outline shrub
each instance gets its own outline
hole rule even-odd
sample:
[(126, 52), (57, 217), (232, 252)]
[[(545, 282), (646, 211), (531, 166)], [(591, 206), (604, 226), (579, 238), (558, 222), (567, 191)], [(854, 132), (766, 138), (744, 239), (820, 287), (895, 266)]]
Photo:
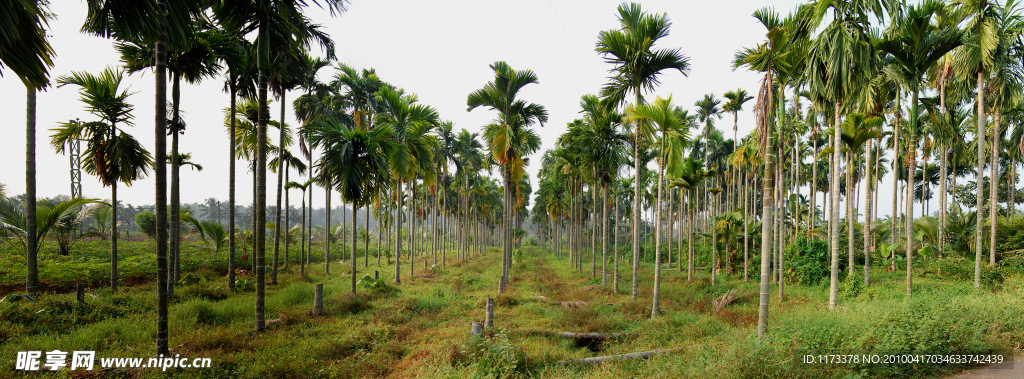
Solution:
[[(829, 260), (829, 245), (824, 241), (817, 239), (800, 236), (787, 247), (785, 254), (786, 280), (792, 283), (815, 286), (830, 275)], [(840, 260), (841, 265), (845, 260)]]
[(142, 232), (151, 238), (154, 238), (156, 233), (156, 215), (152, 212), (148, 211), (144, 211), (139, 213), (135, 215), (134, 220), (136, 224)]
[(500, 328), (493, 336), (477, 335), (471, 336), (462, 350), (463, 356), (467, 357), (471, 366), (474, 370), (475, 378), (508, 378), (518, 373), (524, 375), (525, 367), (525, 357), (521, 348), (513, 344), (509, 338), (508, 331)]
[[(943, 258), (935, 259), (933, 265), (936, 269), (937, 274), (941, 277), (964, 282), (973, 282), (975, 273), (974, 262), (959, 256), (949, 256)], [(981, 283), (987, 286), (992, 286), (1002, 284), (1004, 280), (1003, 270), (1000, 266), (989, 267), (987, 263), (983, 263), (981, 271)]]

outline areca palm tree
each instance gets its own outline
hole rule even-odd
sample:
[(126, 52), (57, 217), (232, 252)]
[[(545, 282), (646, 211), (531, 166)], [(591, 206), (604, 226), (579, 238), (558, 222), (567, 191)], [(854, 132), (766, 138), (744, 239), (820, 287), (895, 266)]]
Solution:
[[(299, 157), (295, 156), (286, 149), (269, 162), (268, 166), (273, 172), (277, 172), (283, 168), (281, 166), (283, 163), (284, 179), (286, 183), (290, 181), (290, 173), (293, 169), (300, 175), (306, 174), (307, 166)], [(285, 187), (283, 189), (285, 215), (284, 220), (285, 230), (290, 230), (290, 203), (289, 188)], [(289, 256), (290, 238), (284, 238), (284, 268), (287, 270), (289, 262)], [(274, 229), (278, 229), (276, 225)]]
[[(734, 151), (738, 149), (739, 143), (738, 134), (738, 113), (743, 110), (743, 105), (755, 97), (749, 96), (746, 90), (739, 88), (736, 90), (727, 92), (723, 95), (727, 100), (722, 106), (722, 113), (732, 113), (734, 117), (734, 123), (733, 127), (734, 135), (733, 141)], [(734, 178), (735, 188), (732, 194), (735, 200), (739, 192), (739, 171), (734, 169)]]
[[(153, 165), (152, 156), (140, 143), (122, 129), (118, 128), (118, 124), (131, 125), (133, 106), (126, 101), (131, 94), (119, 88), (123, 78), (122, 74), (108, 67), (99, 76), (83, 72), (73, 72), (69, 75), (58, 77), (59, 88), (66, 85), (75, 85), (80, 87), (80, 99), (86, 106), (86, 110), (98, 117), (103, 121), (64, 123), (52, 130), (54, 134), (51, 139), (51, 145), (59, 153), (63, 153), (66, 146), (72, 141), (78, 139), (87, 140), (88, 144), (83, 157), (86, 162), (85, 169), (87, 173), (97, 176), (103, 185), (111, 187), (111, 204), (117, 204), (117, 183), (121, 182), (128, 186), (147, 175), (149, 167)], [(110, 288), (116, 291), (118, 278), (117, 257), (117, 207), (113, 207), (112, 212), (110, 253), (111, 257)]]
[[(154, 133), (155, 137), (154, 162), (166, 161), (166, 138), (167, 125), (166, 110), (167, 100), (166, 95), (167, 41), (189, 41), (195, 21), (205, 9), (206, 2), (175, 2), (171, 4), (164, 0), (87, 0), (88, 13), (81, 31), (106, 38), (114, 37), (124, 41), (148, 41), (154, 45), (155, 115)], [(167, 319), (169, 295), (166, 291), (167, 285), (167, 244), (166, 167), (161, 164), (155, 167), (155, 209), (157, 237), (158, 304), (157, 354), (169, 355)]]
[[(759, 150), (764, 159), (764, 174), (762, 178), (761, 267), (758, 327), (758, 336), (762, 339), (767, 328), (773, 224), (774, 203), (775, 137), (782, 129), (784, 110), (784, 85), (779, 87), (777, 96), (774, 81), (786, 84), (801, 75), (801, 35), (798, 21), (792, 15), (783, 21), (770, 7), (756, 11), (753, 15), (766, 29), (766, 40), (753, 48), (747, 48), (736, 52), (733, 68), (745, 66), (750, 70), (764, 73), (754, 110), (757, 127)], [(779, 109), (777, 123), (773, 128), (772, 123), (776, 105)]]
[(324, 147), (324, 153), (317, 165), (318, 171), (329, 180), (329, 184), (337, 189), (343, 198), (353, 204), (352, 219), (351, 282), (351, 294), (356, 295), (356, 248), (357, 244), (356, 211), (360, 205), (368, 204), (377, 189), (387, 185), (387, 174), (389, 170), (389, 163), (387, 157), (405, 146), (392, 139), (393, 130), (389, 128), (360, 129), (352, 125), (345, 125), (338, 120), (324, 122), (319, 122), (313, 129), (315, 133), (312, 139), (313, 143)]
[(486, 107), (499, 112), (498, 120), (484, 128), (484, 136), (492, 157), (497, 164), (501, 166), (504, 189), (503, 254), (503, 267), (499, 285), (499, 292), (503, 293), (507, 285), (512, 251), (512, 216), (514, 207), (512, 205), (512, 186), (519, 181), (525, 171), (526, 157), (540, 148), (540, 137), (529, 127), (538, 122), (542, 127), (548, 118), (547, 110), (543, 106), (517, 98), (523, 87), (530, 84), (538, 83), (537, 76), (530, 70), (513, 70), (507, 63), (500, 61), (490, 65), (491, 70), (495, 72), (495, 79), (467, 96), (467, 112), (479, 107)]
[[(653, 90), (659, 83), (659, 76), (665, 71), (676, 70), (685, 76), (689, 75), (690, 66), (689, 59), (678, 49), (663, 49), (653, 47), (663, 38), (668, 36), (671, 23), (666, 14), (654, 15), (644, 12), (639, 4), (633, 3), (628, 4), (624, 3), (617, 8), (620, 28), (599, 32), (596, 50), (613, 67), (610, 71), (612, 75), (602, 89), (601, 95), (605, 103), (618, 106), (628, 101), (626, 96), (632, 93), (635, 97), (635, 106), (642, 105), (644, 92)], [(633, 232), (633, 273), (632, 300), (637, 300), (638, 280), (637, 274), (640, 242), (640, 207), (634, 205), (632, 218)], [(634, 125), (632, 140), (634, 151), (634, 176), (639, 179), (641, 167), (640, 156), (645, 142), (640, 136), (639, 125)], [(640, 199), (640, 180), (634, 180), (634, 199)]]
[[(26, 209), (36, 209), (36, 174), (35, 151), (36, 91), (49, 86), (49, 70), (53, 65), (54, 52), (47, 38), (45, 28), (54, 15), (48, 11), (48, 0), (19, 0), (0, 3), (0, 14), (6, 15), (0, 19), (0, 75), (6, 67), (14, 72), (24, 83), (27, 91), (26, 114)], [(38, 293), (37, 240), (31, 239), (26, 245), (26, 292), (34, 296)], [(31, 235), (36, 234), (36, 213), (27, 211), (26, 234)]]
[(671, 96), (666, 99), (659, 97), (652, 103), (626, 108), (631, 122), (640, 119), (647, 121), (637, 124), (645, 127), (638, 130), (639, 134), (649, 140), (657, 139), (659, 155), (657, 159), (659, 167), (657, 186), (657, 196), (655, 204), (657, 211), (656, 223), (655, 252), (655, 274), (653, 288), (652, 318), (660, 314), (661, 247), (662, 235), (661, 231), (662, 195), (663, 183), (666, 170), (674, 174), (679, 169), (684, 150), (688, 143), (688, 137), (689, 131), (683, 123), (671, 102)]
[[(866, 117), (862, 114), (850, 114), (844, 122), (842, 140), (846, 146), (848, 166), (846, 172), (846, 194), (850, 200), (854, 195), (854, 179), (852, 175), (855, 169), (853, 165), (855, 154), (859, 156), (861, 150), (865, 144), (869, 144), (867, 162), (871, 161), (870, 140), (882, 137), (879, 129), (883, 123), (883, 119), (876, 117)], [(848, 200), (846, 216), (847, 221), (848, 249), (849, 261), (848, 265), (849, 275), (853, 276), (854, 264), (854, 235), (853, 230), (857, 216), (853, 207), (853, 201)], [(868, 242), (863, 246), (865, 253), (864, 275), (865, 285), (869, 285), (869, 274), (870, 254), (867, 254)], [(872, 196), (868, 190), (865, 197), (866, 210), (865, 215), (870, 214), (872, 205)], [(871, 187), (871, 170), (865, 170), (867, 174), (867, 188)], [(870, 225), (869, 219), (864, 221), (865, 229)], [(865, 231), (865, 239), (868, 235), (868, 231)], [(869, 163), (866, 167), (871, 167)]]
[[(394, 192), (397, 198), (397, 210), (402, 211), (402, 184), (407, 181), (414, 181), (420, 172), (429, 173), (433, 171), (432, 153), (429, 149), (428, 133), (439, 123), (437, 111), (432, 107), (418, 103), (418, 98), (414, 95), (406, 95), (399, 91), (389, 87), (384, 87), (378, 93), (378, 100), (385, 111), (379, 115), (379, 124), (391, 130), (391, 139), (401, 146), (388, 154), (389, 169), (396, 186)], [(401, 251), (402, 218), (398, 216), (395, 230), (397, 259)], [(395, 260), (395, 283), (400, 283), (400, 259)]]
[[(169, 41), (166, 62), (167, 71), (171, 74), (171, 111), (168, 122), (171, 139), (171, 151), (169, 157), (171, 168), (170, 211), (170, 231), (171, 235), (169, 255), (171, 270), (168, 285), (168, 292), (173, 294), (174, 281), (180, 280), (180, 253), (181, 225), (180, 214), (179, 135), (184, 133), (186, 125), (180, 114), (180, 83), (182, 79), (191, 84), (197, 84), (204, 79), (213, 77), (223, 68), (222, 61), (227, 60), (237, 61), (245, 57), (240, 51), (240, 46), (231, 42), (230, 38), (223, 30), (213, 29), (202, 29), (190, 34), (190, 40)], [(118, 42), (115, 46), (119, 52), (129, 74), (151, 69), (155, 63), (152, 58), (154, 47), (143, 40)]]
[[(921, 78), (943, 56), (961, 44), (962, 33), (952, 25), (939, 28), (932, 21), (936, 13), (941, 12), (945, 6), (937, 0), (927, 0), (919, 6), (910, 6), (905, 15), (896, 15), (889, 30), (876, 47), (892, 56), (904, 75), (911, 95), (909, 132), (911, 136), (907, 156), (908, 174), (907, 231), (912, 230), (913, 216), (913, 196), (914, 178), (913, 171), (916, 167), (917, 134), (919, 123), (919, 90)], [(906, 256), (907, 265), (906, 294), (910, 298), (912, 291), (912, 233), (908, 232)]]
[[(259, 105), (257, 166), (256, 225), (264, 225), (266, 220), (266, 168), (267, 164), (265, 143), (269, 114), (267, 103), (268, 80), (270, 73), (271, 49), (278, 51), (289, 51), (291, 46), (308, 46), (315, 42), (324, 47), (329, 57), (333, 57), (333, 45), (326, 34), (320, 31), (318, 26), (312, 25), (302, 12), (310, 3), (327, 8), (334, 15), (346, 11), (347, 0), (324, 0), (322, 5), (319, 0), (288, 0), (282, 1), (260, 0), (228, 0), (214, 3), (212, 9), (215, 16), (228, 31), (242, 35), (257, 31), (256, 44), (256, 59), (259, 76), (257, 88)], [(255, 229), (256, 248), (256, 311), (254, 327), (256, 332), (263, 332), (265, 328), (264, 302), (265, 290), (265, 228), (259, 227)]]
[[(302, 191), (302, 206), (301, 204), (302, 212), (301, 235), (305, 236), (307, 232), (306, 213), (306, 206), (305, 195), (306, 191), (314, 181), (314, 179), (310, 179), (305, 182), (300, 183), (289, 181), (285, 186), (285, 190), (298, 189)], [(299, 239), (301, 244), (300, 253), (300, 274), (304, 274), (306, 261), (307, 261), (306, 240), (304, 237)]]

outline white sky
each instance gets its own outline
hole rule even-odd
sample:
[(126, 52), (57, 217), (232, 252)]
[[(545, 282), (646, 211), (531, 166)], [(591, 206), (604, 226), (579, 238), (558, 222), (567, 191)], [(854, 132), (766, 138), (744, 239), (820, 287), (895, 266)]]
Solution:
[[(494, 112), (483, 109), (466, 112), (466, 95), (494, 78), (488, 64), (504, 59), (515, 69), (531, 69), (539, 76), (540, 84), (527, 86), (520, 97), (547, 107), (551, 121), (538, 131), (544, 142), (536, 157), (552, 147), (567, 123), (578, 117), (580, 95), (598, 92), (612, 66), (603, 62), (594, 49), (598, 32), (618, 27), (616, 8), (620, 1), (554, 0), (528, 0), (516, 2), (482, 0), (430, 2), (426, 1), (353, 1), (348, 12), (337, 19), (314, 7), (306, 13), (331, 35), (337, 46), (337, 59), (359, 69), (372, 67), (383, 80), (419, 95), (421, 102), (436, 107), (442, 118), (454, 121), (457, 130), (464, 128), (474, 132), (494, 118)], [(674, 102), (689, 108), (707, 92), (721, 98), (726, 91), (742, 88), (756, 95), (760, 75), (740, 69), (732, 72), (730, 63), (736, 49), (754, 46), (764, 38), (764, 29), (751, 15), (755, 10), (769, 5), (784, 15), (801, 3), (795, 0), (766, 1), (744, 0), (714, 1), (641, 1), (647, 12), (666, 12), (673, 23), (670, 35), (658, 43), (660, 47), (679, 47), (692, 60), (689, 78), (673, 71), (662, 75), (662, 85), (648, 97), (673, 95)], [(227, 200), (227, 134), (223, 124), (223, 109), (229, 105), (229, 96), (222, 91), (223, 78), (216, 78), (194, 86), (182, 83), (181, 108), (189, 128), (180, 140), (181, 152), (191, 152), (204, 171), (182, 170), (181, 202), (199, 202), (210, 197)], [(120, 64), (112, 41), (79, 33), (87, 9), (83, 1), (59, 1), (51, 6), (58, 19), (50, 23), (51, 40), (57, 56), (50, 79), (75, 71), (100, 72), (105, 66)], [(69, 193), (68, 157), (56, 154), (49, 144), (49, 129), (68, 119), (95, 120), (78, 100), (77, 87), (68, 86), (37, 94), (37, 147), (38, 193), (40, 198)], [(25, 121), (25, 88), (10, 71), (0, 81), (0, 112), (5, 138), (0, 139), (0, 161), (9, 163), (0, 167), (0, 180), (12, 194), (24, 193)], [(149, 73), (128, 77), (124, 82), (135, 94), (128, 100), (135, 105), (135, 126), (127, 129), (149, 149), (153, 147), (153, 75)], [(135, 205), (153, 204), (154, 180), (147, 178), (129, 187), (119, 186), (119, 200)], [(238, 204), (252, 201), (246, 162), (237, 162)], [(95, 178), (83, 173), (83, 192), (88, 197), (109, 198), (110, 194)], [(891, 179), (887, 176), (881, 188), (879, 215), (890, 214)], [(739, 118), (740, 137), (754, 127), (750, 101)], [(731, 139), (731, 116), (716, 124)], [(320, 74), (321, 80), (329, 80), (335, 70), (325, 67)], [(315, 191), (315, 207), (323, 206), (323, 191)], [(539, 163), (536, 159), (529, 170), (534, 183)], [(275, 103), (271, 112), (276, 120), (281, 112)], [(290, 123), (297, 124), (290, 109), (286, 112)], [(298, 93), (289, 93), (288, 106)]]

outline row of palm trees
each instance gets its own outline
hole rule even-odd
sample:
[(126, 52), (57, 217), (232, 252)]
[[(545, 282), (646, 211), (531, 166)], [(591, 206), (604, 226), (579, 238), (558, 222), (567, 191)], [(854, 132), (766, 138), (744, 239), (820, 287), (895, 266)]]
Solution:
[[(912, 296), (913, 257), (937, 250), (941, 256), (949, 242), (945, 230), (950, 209), (946, 201), (960, 176), (971, 175), (981, 184), (987, 163), (990, 179), (1011, 182), (1014, 189), (1022, 128), (1015, 128), (1008, 142), (1002, 142), (1011, 124), (1020, 124), (1024, 44), (1024, 23), (1016, 1), (925, 1), (910, 6), (901, 1), (819, 0), (806, 3), (784, 19), (768, 7), (753, 14), (766, 31), (763, 43), (737, 51), (733, 65), (764, 74), (753, 107), (757, 130), (742, 139), (736, 134), (738, 115), (751, 97), (742, 89), (725, 93), (725, 104), (710, 94), (697, 102), (695, 114), (672, 104), (671, 96), (646, 102), (642, 94), (656, 89), (660, 73), (675, 70), (688, 73), (688, 59), (678, 50), (654, 46), (670, 31), (667, 16), (647, 14), (634, 4), (619, 6), (621, 28), (600, 33), (595, 51), (612, 64), (611, 75), (600, 96), (585, 95), (580, 103), (582, 118), (570, 123), (555, 149), (544, 153), (534, 219), (556, 256), (565, 242), (572, 266), (580, 270), (589, 247), (593, 276), (601, 259), (603, 284), (607, 285), (607, 264), (614, 264), (612, 290), (618, 291), (618, 246), (611, 261), (606, 257), (609, 241), (617, 245), (620, 238), (607, 235), (608, 223), (618, 224), (621, 204), (632, 216), (633, 299), (637, 299), (637, 265), (641, 255), (641, 236), (650, 235), (654, 258), (652, 317), (658, 315), (662, 253), (666, 246), (672, 263), (672, 226), (678, 225), (679, 270), (682, 266), (683, 227), (687, 225), (688, 267), (693, 270), (694, 229), (710, 234), (711, 281), (718, 275), (720, 243), (728, 262), (742, 247), (745, 280), (751, 245), (761, 249), (759, 336), (766, 330), (770, 284), (775, 282), (783, 299), (786, 246), (799, 235), (828, 239), (831, 248), (830, 309), (836, 308), (841, 246), (846, 245), (848, 275), (854, 275), (856, 243), (862, 243), (865, 284), (870, 284), (871, 251), (884, 239), (905, 253), (907, 296)], [(1016, 190), (997, 198), (997, 185), (988, 185), (988, 219), (984, 217), (986, 196), (979, 183), (975, 202), (975, 287), (981, 286), (983, 223), (989, 222), (989, 264), (996, 264), (996, 220), (999, 200), (1007, 202), (1005, 214), (1013, 214)], [(888, 221), (878, 219), (877, 186), (892, 172), (893, 209)], [(734, 114), (734, 139), (725, 141), (713, 123), (725, 113)], [(937, 219), (914, 217), (915, 202), (927, 209), (935, 195), (939, 199)], [(922, 236), (918, 229), (935, 225), (937, 237)], [(644, 209), (651, 210), (650, 225), (640, 220)], [(841, 195), (845, 196), (846, 217), (840, 218)], [(621, 175), (624, 165), (633, 165), (633, 175)], [(654, 173), (646, 170), (651, 159), (657, 164)], [(857, 206), (858, 200), (863, 186), (864, 207)], [(830, 194), (818, 204), (817, 193)], [(862, 227), (863, 242), (854, 239)], [(613, 202), (604, 196), (610, 186)], [(609, 220), (607, 207), (616, 207)], [(633, 194), (622, 191), (631, 184)], [(625, 104), (630, 93), (636, 100)]]

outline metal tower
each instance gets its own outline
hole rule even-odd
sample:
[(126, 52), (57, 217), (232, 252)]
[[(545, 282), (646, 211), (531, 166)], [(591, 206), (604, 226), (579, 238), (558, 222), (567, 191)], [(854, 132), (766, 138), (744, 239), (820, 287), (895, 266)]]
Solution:
[[(72, 142), (69, 142), (69, 150), (71, 185), (71, 198), (82, 197), (81, 176), (81, 140), (76, 139)], [(76, 125), (80, 125), (80, 121), (77, 119), (68, 122)]]

